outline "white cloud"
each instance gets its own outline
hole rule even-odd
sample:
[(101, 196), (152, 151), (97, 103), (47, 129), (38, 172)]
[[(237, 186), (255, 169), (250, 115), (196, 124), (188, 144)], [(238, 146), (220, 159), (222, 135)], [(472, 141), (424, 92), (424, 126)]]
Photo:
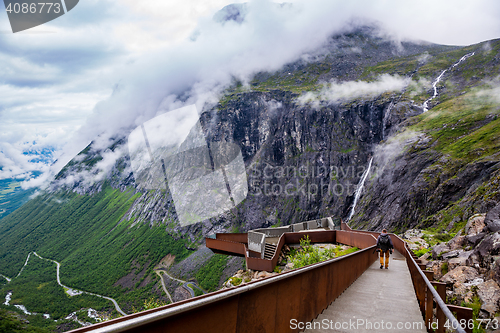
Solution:
[(498, 104), (500, 104), (500, 75), (493, 80), (486, 82), (485, 81), (486, 87), (474, 93), (475, 97), (479, 98), (486, 101)]
[(301, 104), (311, 103), (314, 105), (318, 106), (320, 101), (334, 102), (349, 101), (359, 98), (371, 98), (386, 92), (400, 91), (411, 82), (411, 78), (404, 78), (397, 75), (382, 74), (377, 80), (372, 82), (362, 81), (352, 81), (340, 82), (334, 81), (324, 85), (323, 89), (319, 92), (308, 92), (300, 96), (298, 99)]

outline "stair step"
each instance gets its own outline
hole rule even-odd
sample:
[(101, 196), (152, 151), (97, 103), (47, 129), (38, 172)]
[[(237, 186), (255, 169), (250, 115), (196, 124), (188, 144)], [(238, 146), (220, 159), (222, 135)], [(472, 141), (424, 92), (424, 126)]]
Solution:
[(277, 245), (269, 243), (267, 243), (265, 244), (264, 255), (264, 259), (266, 259), (271, 260), (274, 255), (276, 251), (277, 247)]

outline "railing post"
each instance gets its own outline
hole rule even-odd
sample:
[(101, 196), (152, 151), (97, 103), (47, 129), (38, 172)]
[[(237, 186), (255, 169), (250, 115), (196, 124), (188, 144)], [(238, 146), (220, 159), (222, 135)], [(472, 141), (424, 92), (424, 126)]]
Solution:
[(417, 276), (417, 290), (418, 290), (417, 294), (417, 298), (419, 303), (420, 311), (423, 317), (425, 317), (425, 281), (419, 276)]
[(469, 328), (469, 323), (472, 322), (473, 318), (473, 311), (471, 308), (452, 305), (446, 304), (450, 311), (455, 312), (456, 312), (457, 316), (457, 320), (460, 322), (461, 319), (465, 319), (465, 328), (462, 328), (468, 333), (472, 333), (473, 329)]
[[(436, 333), (445, 333), (445, 328), (444, 326), (446, 318), (444, 313), (440, 306), (438, 304), (436, 307), (436, 319), (438, 326)], [(441, 298), (445, 301), (446, 301), (446, 283), (438, 282), (431, 282), (433, 286), (435, 286), (437, 292)]]
[[(428, 286), (426, 286), (426, 294), (425, 315), (425, 320), (428, 331), (430, 331), (430, 329), (433, 317), (433, 297), (432, 292)], [(429, 281), (433, 280), (434, 271), (426, 271), (428, 270), (424, 271), (424, 272), (426, 276)]]

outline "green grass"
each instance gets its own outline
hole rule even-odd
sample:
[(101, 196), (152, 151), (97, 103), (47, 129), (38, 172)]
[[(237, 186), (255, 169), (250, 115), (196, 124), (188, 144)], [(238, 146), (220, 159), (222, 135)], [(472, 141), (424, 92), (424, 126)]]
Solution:
[[(46, 333), (51, 332), (56, 330), (57, 324), (52, 321), (44, 319), (41, 315), (26, 316), (18, 313), (18, 311), (12, 311), (5, 308), (5, 306), (1, 305), (0, 310), (0, 333)], [(30, 322), (28, 324), (24, 318), (28, 318), (26, 319)], [(67, 323), (67, 320), (62, 322)], [(74, 326), (75, 329), (79, 326)]]
[(236, 98), (239, 93), (243, 93), (249, 91), (257, 91), (264, 92), (276, 90), (288, 91), (299, 94), (305, 91), (313, 91), (321, 89), (323, 86), (319, 81), (320, 76), (326, 74), (331, 70), (331, 66), (327, 63), (323, 62), (309, 63), (302, 70), (290, 72), (284, 71), (280, 71), (272, 73), (260, 73), (256, 75), (250, 83), (250, 87), (245, 87), (239, 82), (235, 82), (231, 88), (229, 88), (219, 102), (222, 107), (226, 106), (229, 100)]
[(361, 76), (362, 79), (374, 80), (382, 74), (400, 75), (402, 76), (407, 75), (416, 69), (418, 64), (418, 56), (412, 56), (406, 57), (393, 59), (381, 62), (373, 66), (369, 66), (365, 67)]
[(288, 261), (293, 263), (293, 268), (298, 268), (313, 264), (330, 259), (351, 253), (352, 253), (360, 249), (355, 247), (342, 250), (341, 245), (334, 248), (325, 249), (321, 249), (317, 247), (312, 246), (309, 238), (307, 235), (299, 241), (301, 246), (299, 250), (292, 249), (288, 257)]
[(474, 324), (473, 333), (481, 333), (485, 332), (485, 329), (480, 324), (477, 320), (479, 318), (479, 314), (481, 307), (481, 302), (478, 296), (474, 296), (472, 302), (468, 303), (463, 301), (460, 306), (467, 307), (473, 309), (473, 314)]
[(431, 250), (430, 248), (424, 249), (426, 248), (421, 248), (423, 249), (420, 249), (414, 252), (417, 257), (420, 257), (425, 254)]
[[(478, 98), (475, 91), (467, 94), (451, 99), (440, 104), (431, 110), (417, 117), (418, 123), (410, 127), (411, 130), (424, 132), (432, 137), (435, 143), (435, 149), (451, 156), (457, 159), (462, 159), (466, 162), (470, 162), (475, 159), (496, 153), (500, 147), (500, 118), (498, 117), (499, 109), (497, 105), (485, 98)], [(491, 121), (485, 125), (480, 124), (488, 117), (491, 117)]]
[(220, 279), (225, 268), (226, 268), (229, 257), (225, 255), (215, 254), (204, 264), (196, 274), (196, 279), (201, 287), (209, 292), (214, 291), (218, 289)]

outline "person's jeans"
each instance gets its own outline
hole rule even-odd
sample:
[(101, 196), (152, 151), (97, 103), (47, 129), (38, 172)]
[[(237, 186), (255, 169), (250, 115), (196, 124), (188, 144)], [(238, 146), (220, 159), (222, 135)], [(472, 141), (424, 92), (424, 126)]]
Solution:
[(388, 250), (384, 251), (380, 250), (380, 265), (383, 266), (384, 264), (384, 255), (385, 257), (385, 267), (387, 268), (389, 264), (389, 260), (390, 250)]

